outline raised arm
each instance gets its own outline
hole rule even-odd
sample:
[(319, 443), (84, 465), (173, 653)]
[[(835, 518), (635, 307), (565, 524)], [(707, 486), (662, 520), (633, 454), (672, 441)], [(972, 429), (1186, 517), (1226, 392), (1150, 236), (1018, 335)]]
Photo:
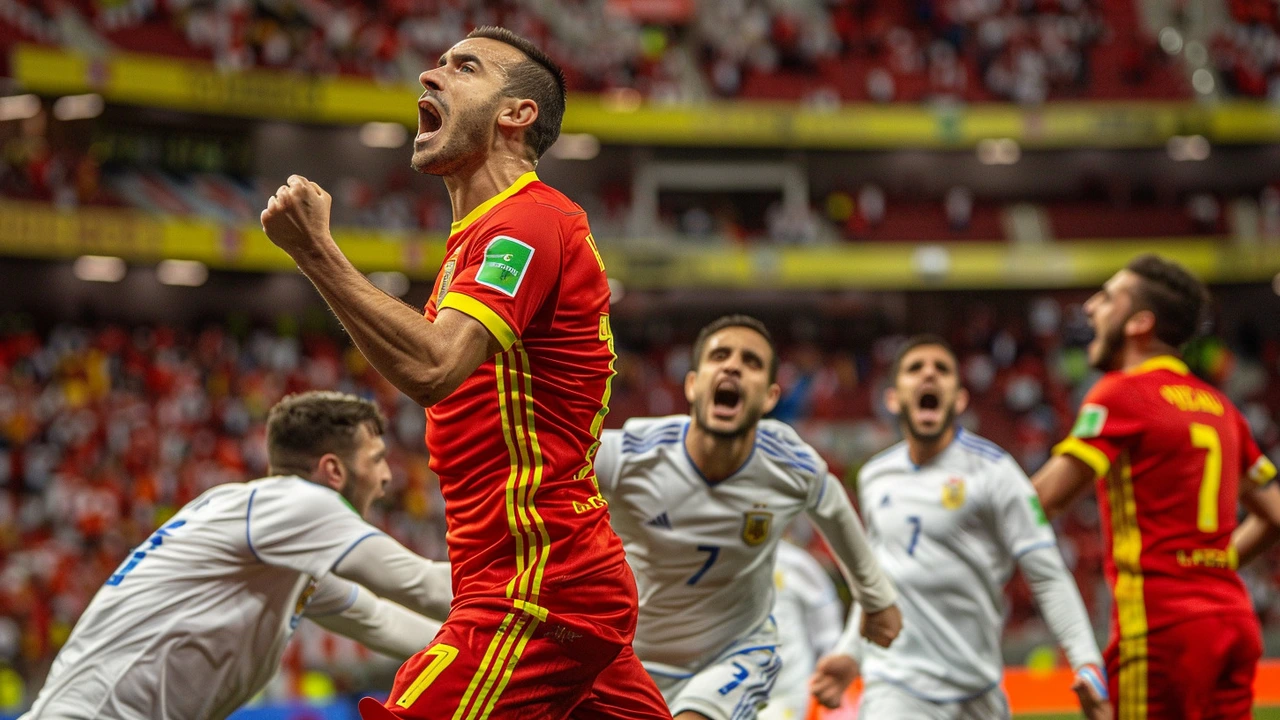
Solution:
[(481, 321), (456, 310), (442, 310), (433, 324), (422, 313), (379, 290), (344, 256), (329, 232), (331, 197), (318, 185), (294, 174), (271, 198), (260, 219), (269, 239), (291, 255), (302, 272), (311, 280), (369, 362), (396, 387), (424, 407), (430, 407), (458, 387), (483, 362), (503, 347)]

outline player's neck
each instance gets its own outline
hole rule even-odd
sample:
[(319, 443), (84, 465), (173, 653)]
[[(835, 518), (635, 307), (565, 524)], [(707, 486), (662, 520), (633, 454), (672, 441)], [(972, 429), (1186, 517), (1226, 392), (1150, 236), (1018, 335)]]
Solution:
[(1127, 343), (1122, 350), (1120, 369), (1124, 371), (1129, 371), (1156, 357), (1167, 356), (1180, 357), (1176, 349), (1162, 342), (1153, 340), (1140, 346), (1132, 343)]
[(526, 159), (507, 156), (492, 157), (477, 166), (468, 167), (454, 174), (442, 177), (449, 192), (454, 222), (462, 220), (477, 207), (510, 187), (523, 175), (534, 170), (534, 166)]
[(907, 442), (910, 459), (915, 466), (920, 467), (930, 462), (948, 448), (956, 435), (956, 429), (953, 424), (946, 431), (936, 438), (931, 440), (918, 438), (908, 433)]
[(730, 438), (717, 436), (702, 430), (692, 422), (684, 440), (686, 449), (694, 465), (707, 481), (713, 483), (719, 482), (729, 477), (742, 467), (750, 456), (755, 444), (755, 428), (742, 435)]

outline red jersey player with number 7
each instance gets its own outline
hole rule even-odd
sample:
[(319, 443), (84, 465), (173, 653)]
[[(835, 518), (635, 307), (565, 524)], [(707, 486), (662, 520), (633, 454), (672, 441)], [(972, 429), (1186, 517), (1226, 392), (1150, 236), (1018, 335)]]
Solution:
[[(1271, 483), (1276, 467), (1260, 453), (1240, 412), (1218, 391), (1191, 374), (1176, 350), (1195, 335), (1208, 294), (1201, 283), (1182, 267), (1151, 254), (1134, 259), (1084, 305), (1096, 335), (1089, 347), (1090, 363), (1107, 372), (1087, 394), (1073, 430), (1033, 481), (1048, 514), (1059, 512), (1094, 480), (1108, 543), (1104, 569), (1114, 594), (1111, 640), (1105, 655), (1111, 693), (1119, 720), (1158, 718), (1243, 720), (1252, 716), (1252, 684), (1262, 650), (1260, 632), (1246, 589), (1236, 572), (1238, 561), (1255, 555), (1280, 524), (1280, 491)], [(1255, 514), (1232, 541), (1239, 499)]]
[(456, 218), (426, 316), (374, 288), (335, 246), (328, 229), (330, 198), (319, 186), (295, 175), (270, 200), (261, 220), (269, 238), (292, 256), (328, 302), (365, 356), (386, 378), (428, 409), (427, 444), (445, 501), (454, 600), (449, 616), (433, 642), (401, 667), (386, 706), (366, 697), (359, 707), (363, 719), (669, 719), (663, 700), (630, 648), (637, 618), (637, 589), (594, 479), (592, 459), (607, 406), (614, 361), (606, 274), (581, 208), (539, 181), (532, 169), (558, 136), (565, 98), (563, 77), (553, 61), (527, 41), (501, 28), (479, 28), (444, 54), (437, 68), (424, 72), (412, 166), (421, 172), (443, 176)]

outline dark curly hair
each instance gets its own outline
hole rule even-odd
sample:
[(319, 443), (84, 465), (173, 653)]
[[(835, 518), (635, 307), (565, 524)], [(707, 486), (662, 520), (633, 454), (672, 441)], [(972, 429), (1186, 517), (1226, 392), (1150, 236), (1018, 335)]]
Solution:
[(1202, 282), (1181, 265), (1154, 254), (1145, 254), (1133, 259), (1125, 268), (1142, 279), (1135, 297), (1137, 310), (1150, 310), (1155, 317), (1155, 335), (1161, 342), (1178, 349), (1196, 336), (1202, 327), (1206, 309), (1209, 303), (1209, 293)]

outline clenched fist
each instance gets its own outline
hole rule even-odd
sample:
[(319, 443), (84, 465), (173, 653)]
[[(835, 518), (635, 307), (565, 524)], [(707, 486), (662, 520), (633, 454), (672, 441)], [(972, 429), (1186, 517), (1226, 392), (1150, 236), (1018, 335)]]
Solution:
[(260, 218), (263, 229), (271, 241), (296, 259), (298, 255), (318, 248), (321, 243), (329, 239), (329, 223), (332, 200), (331, 196), (318, 185), (299, 175), (291, 175), (270, 199)]
[(902, 627), (902, 616), (898, 606), (894, 605), (878, 612), (872, 613), (865, 613), (862, 618), (861, 629), (862, 636), (871, 642), (882, 647), (888, 647), (901, 631)]
[(839, 707), (847, 689), (856, 677), (859, 670), (858, 664), (851, 656), (840, 654), (833, 654), (824, 657), (818, 662), (809, 683), (810, 693), (825, 707), (831, 709)]

